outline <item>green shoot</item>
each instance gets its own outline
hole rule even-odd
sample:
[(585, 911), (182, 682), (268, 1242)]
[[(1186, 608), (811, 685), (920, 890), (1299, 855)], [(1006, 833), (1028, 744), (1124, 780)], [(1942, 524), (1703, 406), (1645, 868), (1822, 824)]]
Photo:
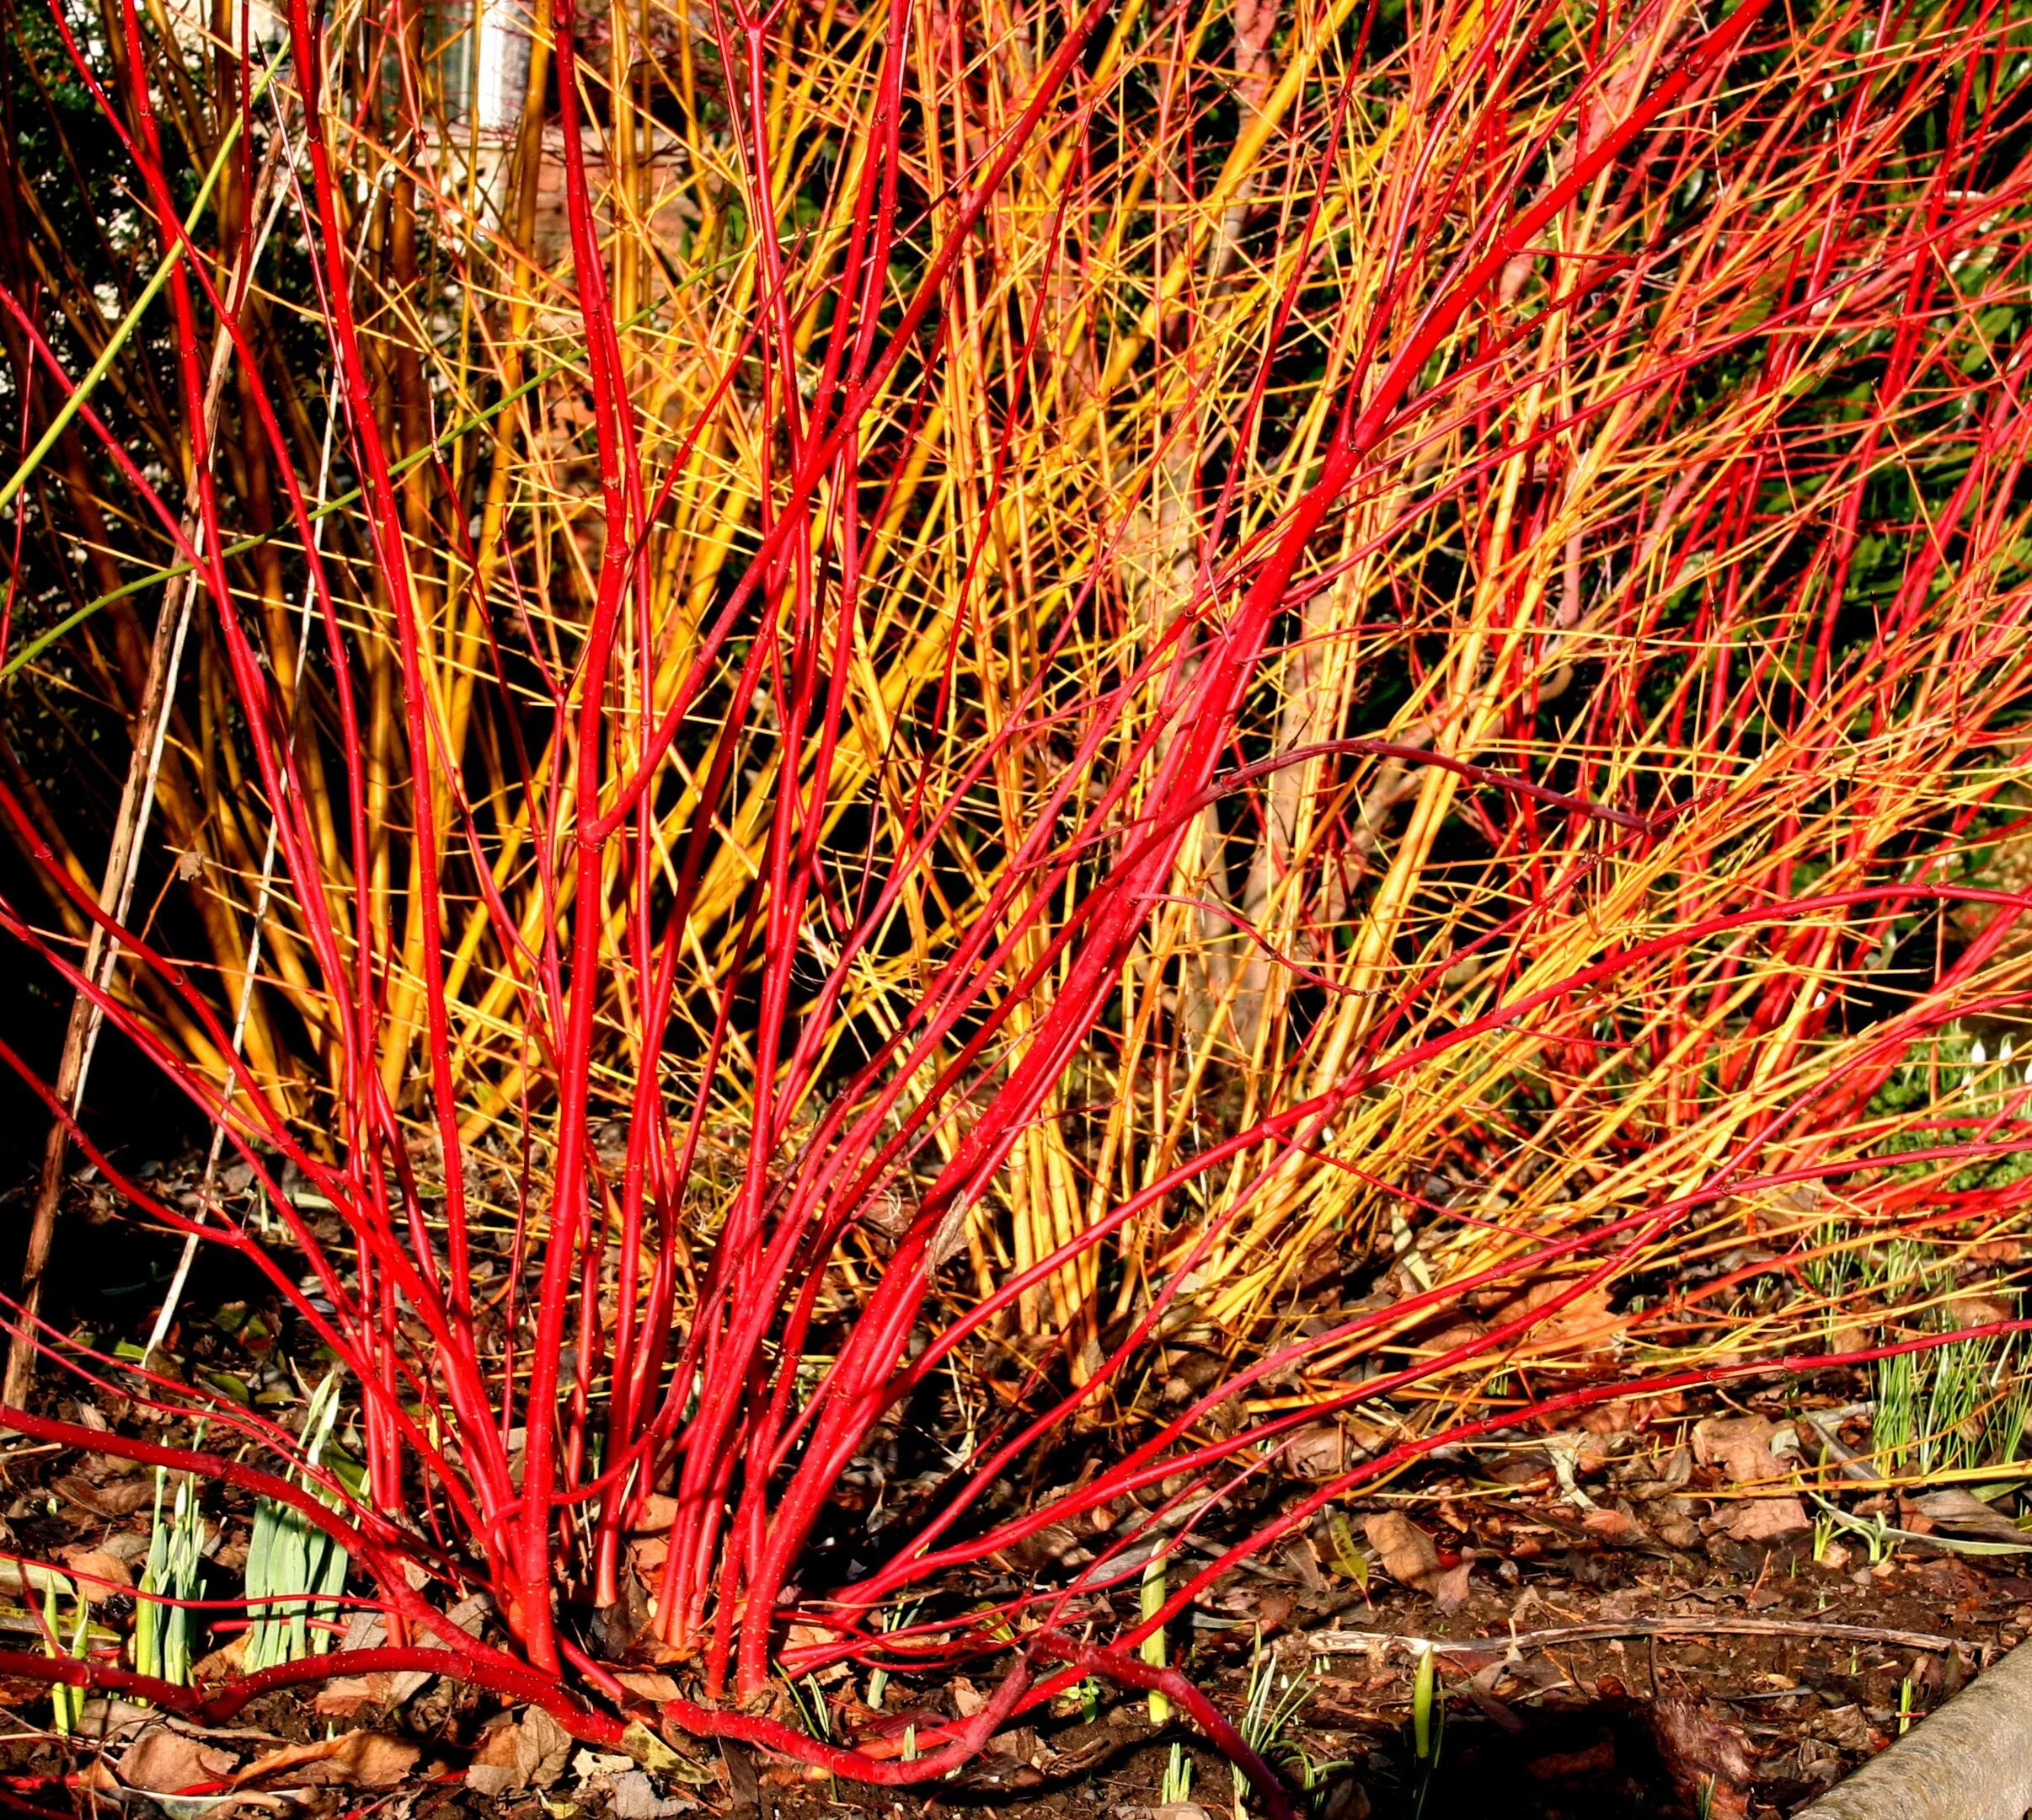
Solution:
[[(85, 1697), (84, 1688), (56, 1684), (51, 1688), (52, 1728), (60, 1735), (69, 1737), (81, 1722)], [(57, 1612), (58, 1593), (53, 1582), (45, 1587), (45, 1653), (55, 1657), (61, 1655)], [(81, 1590), (77, 1593), (75, 1621), (69, 1652), (73, 1658), (83, 1660), (86, 1652), (89, 1621), (89, 1603)]]
[[(1166, 1556), (1161, 1550), (1153, 1555), (1143, 1571), (1140, 1597), (1140, 1615), (1143, 1622), (1148, 1623), (1162, 1611), (1168, 1598)], [(1143, 1640), (1139, 1649), (1142, 1662), (1160, 1669), (1167, 1665), (1166, 1632), (1161, 1625)], [(1160, 1726), (1168, 1721), (1171, 1709), (1166, 1695), (1153, 1689), (1148, 1695), (1147, 1710), (1152, 1724)]]
[(1444, 1716), (1443, 1704), (1437, 1698), (1436, 1652), (1427, 1644), (1419, 1647), (1412, 1695), (1412, 1739), (1419, 1782), (1413, 1807), (1414, 1820), (1422, 1814), (1438, 1764)]
[[(1239, 1728), (1243, 1737), (1265, 1761), (1291, 1754), (1284, 1742), (1284, 1733), (1303, 1704), (1310, 1688), (1309, 1678), (1296, 1680), (1286, 1675), (1283, 1695), (1275, 1694), (1277, 1667), (1274, 1651), (1266, 1655), (1262, 1647), (1259, 1627), (1256, 1633), (1243, 1712)], [(1233, 1809), (1238, 1820), (1241, 1820), (1250, 1783), (1238, 1769), (1233, 1774)]]
[(195, 1625), (193, 1613), (181, 1604), (164, 1604), (162, 1600), (195, 1600), (201, 1589), (203, 1554), (208, 1538), (189, 1478), (179, 1479), (167, 1521), (163, 1512), (167, 1473), (158, 1467), (147, 1565), (139, 1587), (132, 1646), (136, 1672), (179, 1685), (188, 1684)]
[[(349, 1564), (345, 1551), (293, 1507), (265, 1497), (256, 1506), (244, 1577), (250, 1618), (244, 1667), (250, 1673), (325, 1651)], [(338, 1411), (336, 1371), (325, 1378), (309, 1400), (304, 1427), (305, 1463), (314, 1468), (330, 1436)]]

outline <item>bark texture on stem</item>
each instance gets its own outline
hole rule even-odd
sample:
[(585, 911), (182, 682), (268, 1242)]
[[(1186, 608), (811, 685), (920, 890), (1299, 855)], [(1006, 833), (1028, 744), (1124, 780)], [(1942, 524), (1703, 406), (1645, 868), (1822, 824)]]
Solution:
[(1801, 1820), (2020, 1820), (2032, 1807), (2032, 1650), (2015, 1650), (1851, 1777), (1802, 1812)]

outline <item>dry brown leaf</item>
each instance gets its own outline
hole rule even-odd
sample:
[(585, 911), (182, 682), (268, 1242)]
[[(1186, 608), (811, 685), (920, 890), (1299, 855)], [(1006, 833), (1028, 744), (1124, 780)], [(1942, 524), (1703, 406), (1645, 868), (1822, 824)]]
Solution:
[(1603, 1507), (1585, 1512), (1581, 1520), (1584, 1529), (1590, 1534), (1612, 1545), (1630, 1545), (1643, 1542), (1645, 1539), (1642, 1528), (1628, 1514), (1612, 1507)]
[(158, 1793), (174, 1794), (208, 1788), (232, 1776), (238, 1759), (233, 1753), (167, 1727), (147, 1731), (127, 1748), (118, 1764), (119, 1778), (130, 1787)]
[(99, 1485), (78, 1475), (67, 1475), (52, 1480), (52, 1489), (70, 1502), (95, 1515), (110, 1518), (130, 1515), (153, 1499), (153, 1486), (148, 1480), (138, 1477), (116, 1480)]
[(1583, 1432), (1598, 1437), (1618, 1436), (1632, 1432), (1635, 1423), (1634, 1405), (1629, 1399), (1617, 1399), (1587, 1410), (1580, 1416), (1579, 1426)]
[(1451, 1569), (1444, 1570), (1429, 1589), (1440, 1611), (1453, 1612), (1465, 1603), (1469, 1595), (1470, 1566), (1464, 1559)]
[(1092, 1551), (1083, 1545), (1083, 1531), (1072, 1522), (1057, 1520), (1017, 1540), (1005, 1552), (1008, 1558), (1026, 1571), (1053, 1564), (1068, 1566), (1085, 1566), (1095, 1558)]
[(1387, 1511), (1367, 1517), (1363, 1526), (1368, 1541), (1379, 1551), (1384, 1570), (1401, 1583), (1416, 1587), (1440, 1571), (1436, 1550), (1429, 1536), (1398, 1511)]
[(1384, 1570), (1399, 1582), (1434, 1598), (1442, 1610), (1452, 1610), (1466, 1600), (1470, 1568), (1464, 1560), (1452, 1569), (1442, 1568), (1433, 1540), (1400, 1512), (1387, 1511), (1365, 1518), (1364, 1529), (1368, 1541), (1379, 1553)]
[[(1610, 1294), (1607, 1287), (1599, 1285), (1583, 1292), (1533, 1326), (1523, 1337), (1520, 1347), (1537, 1357), (1554, 1353), (1578, 1357), (1594, 1356), (1611, 1350), (1623, 1322), (1610, 1311)], [(1568, 1292), (1570, 1284), (1551, 1282), (1534, 1284), (1524, 1298), (1523, 1312), (1529, 1313), (1557, 1299)]]
[(1719, 1465), (1731, 1483), (1739, 1484), (1777, 1481), (1786, 1477), (1786, 1469), (1773, 1452), (1769, 1443), (1776, 1431), (1774, 1424), (1759, 1416), (1705, 1419), (1694, 1427), (1692, 1440), (1695, 1459), (1702, 1465)]
[(1948, 1487), (1922, 1494), (1912, 1500), (1914, 1507), (1936, 1526), (1957, 1534), (1977, 1537), (1988, 1540), (2032, 1546), (2032, 1537), (2002, 1513), (1959, 1487)]
[(387, 1677), (383, 1676), (339, 1678), (322, 1685), (313, 1700), (313, 1709), (321, 1717), (350, 1718), (366, 1706), (377, 1704), (385, 1698)]
[(409, 1775), (421, 1754), (420, 1747), (414, 1742), (379, 1732), (359, 1731), (344, 1736), (358, 1742), (354, 1749), (341, 1752), (329, 1761), (329, 1767), (340, 1773), (339, 1779), (361, 1787), (389, 1787), (399, 1784)]
[(1719, 1522), (1723, 1532), (1741, 1542), (1768, 1542), (1810, 1528), (1812, 1521), (1798, 1497), (1781, 1497), (1749, 1499), (1735, 1503), (1720, 1514)]
[(641, 1535), (667, 1532), (676, 1520), (678, 1506), (676, 1497), (663, 1494), (651, 1494), (644, 1501), (643, 1508), (630, 1528), (630, 1534)]
[(1281, 1463), (1295, 1475), (1306, 1478), (1336, 1477), (1363, 1457), (1365, 1450), (1339, 1421), (1323, 1421), (1307, 1424), (1294, 1431), (1285, 1443)]
[(192, 1665), (191, 1678), (194, 1684), (203, 1684), (231, 1678), (238, 1673), (244, 1660), (249, 1633), (243, 1630), (221, 1648), (210, 1652)]
[(113, 1596), (115, 1592), (133, 1587), (133, 1573), (126, 1561), (100, 1549), (76, 1547), (58, 1550), (57, 1559), (79, 1579), (88, 1599), (97, 1602)]
[(1950, 1297), (1943, 1311), (1946, 1325), (1955, 1327), (1978, 1327), (2008, 1322), (2015, 1319), (2017, 1311), (2011, 1303), (1995, 1296), (1971, 1293)]
[(519, 1727), (511, 1721), (495, 1725), (484, 1735), (465, 1773), (466, 1787), (491, 1800), (517, 1791), (523, 1786), (516, 1763), (519, 1742)]
[(572, 1747), (572, 1739), (553, 1716), (539, 1706), (528, 1707), (517, 1726), (515, 1764), (523, 1786), (548, 1787), (562, 1774)]
[(616, 1672), (615, 1678), (624, 1689), (644, 1700), (660, 1704), (679, 1697), (681, 1690), (671, 1677), (660, 1673), (639, 1671)]
[(235, 1778), (235, 1787), (287, 1774), (294, 1782), (308, 1785), (348, 1785), (374, 1788), (395, 1786), (409, 1774), (420, 1755), (420, 1747), (412, 1741), (370, 1731), (355, 1731), (331, 1738), (282, 1748), (254, 1761)]

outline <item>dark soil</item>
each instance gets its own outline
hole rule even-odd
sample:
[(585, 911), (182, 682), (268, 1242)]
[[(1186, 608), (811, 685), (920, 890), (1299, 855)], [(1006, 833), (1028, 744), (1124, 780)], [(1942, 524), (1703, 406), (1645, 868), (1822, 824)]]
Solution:
[[(1275, 1657), (1276, 1701), (1295, 1683), (1303, 1694), (1269, 1752), (1317, 1820), (1432, 1820), (1500, 1811), (1519, 1820), (1650, 1820), (1793, 1814), (2032, 1630), (2032, 1582), (2014, 1571), (2022, 1555), (1965, 1554), (1908, 1500), (1844, 1492), (1839, 1509), (1909, 1533), (1868, 1542), (1851, 1526), (1746, 1540), (1745, 1506), (1695, 1432), (1708, 1416), (1796, 1427), (1805, 1410), (1844, 1412), (1861, 1380), (1780, 1381), (1732, 1408), (1608, 1405), (1567, 1436), (1506, 1435), (1331, 1512), (1279, 1556), (1229, 1576), (1172, 1638), (1172, 1657), (1234, 1718), (1248, 1706), (1251, 1666)], [(509, 1718), (473, 1693), (437, 1683), (393, 1706), (369, 1694), (319, 1710), (310, 1695), (274, 1695), (205, 1742), (213, 1773), (162, 1804), (175, 1820), (225, 1813), (231, 1779), (279, 1748), (362, 1727), (416, 1748), (398, 1781), (277, 1772), (251, 1782), (237, 1811), (404, 1817), (495, 1813), (521, 1820), (650, 1820), (694, 1812), (740, 1820), (799, 1820), (843, 1808), (895, 1820), (976, 1814), (1013, 1820), (1135, 1819), (1164, 1804), (1167, 1769), (1191, 1772), (1172, 1820), (1236, 1812), (1227, 1765), (1184, 1725), (1152, 1725), (1147, 1702), (1112, 1689), (1030, 1715), (959, 1777), (906, 1791), (869, 1789), (701, 1744), (692, 1774), (677, 1780), (574, 1747), (509, 1791), (468, 1787), (468, 1768)], [(103, 1581), (95, 1619), (126, 1630), (149, 1528), (153, 1476), (110, 1456), (0, 1443), (0, 1548)], [(110, 1774), (163, 1718), (147, 1709), (95, 1701), (74, 1739), (51, 1735), (47, 1691), (19, 1681), (0, 1689), (0, 1805), (51, 1814), (147, 1803)], [(228, 1265), (200, 1270), (173, 1346), (180, 1369), (262, 1407), (296, 1398), (288, 1336)], [(152, 1310), (175, 1249), (115, 1225), (111, 1202), (87, 1180), (78, 1185), (60, 1316), (112, 1345)], [(835, 1737), (850, 1739), (973, 1710), (976, 1688), (891, 1679), (880, 1715), (861, 1704), (866, 1683), (839, 1669), (826, 1688)], [(1408, 1516), (1432, 1544), (1433, 1573), (1401, 1585), (1360, 1538), (1388, 1511)], [(1465, 1643), (1438, 1657), (1443, 1726), (1426, 1760), (1412, 1748), (1414, 1639)], [(247, 1543), (247, 1502), (207, 1490), (215, 1598), (232, 1598)], [(16, 1596), (0, 1587), (0, 1649), (40, 1650), (40, 1626)], [(116, 1396), (82, 1400), (51, 1384), (51, 1406), (87, 1425), (121, 1425), (133, 1416)], [(958, 1598), (1008, 1595), (1019, 1583), (1007, 1573), (952, 1588)], [(1560, 1634), (1580, 1625), (1620, 1625), (1631, 1634), (1575, 1640)], [(1019, 1564), (1046, 1577), (1090, 1555)], [(1266, 1495), (1296, 1500), (1310, 1488), (1297, 1479)], [(205, 1646), (230, 1646), (223, 1624)]]
[[(1475, 1558), (1466, 1603), (1443, 1614), (1425, 1594), (1377, 1580), (1372, 1603), (1321, 1574), (1319, 1587), (1251, 1576), (1228, 1600), (1256, 1608), (1250, 1619), (1201, 1618), (1185, 1665), (1232, 1716), (1242, 1710), (1258, 1625), (1275, 1630), (1262, 1646), (1309, 1689), (1275, 1752), (1318, 1820), (1484, 1815), (1495, 1798), (1518, 1820), (1659, 1820), (1673, 1815), (1790, 1814), (1858, 1764), (2032, 1627), (2032, 1581), (1912, 1541), (1878, 1565), (1815, 1562), (1809, 1539), (1747, 1559), (1712, 1539), (1703, 1551), (1574, 1545), (1528, 1560)], [(714, 1762), (710, 1785), (648, 1782), (657, 1808), (791, 1820), (842, 1808), (913, 1820), (938, 1810), (1024, 1820), (1139, 1813), (1159, 1806), (1174, 1743), (1191, 1768), (1188, 1801), (1219, 1817), (1234, 1810), (1229, 1769), (1186, 1726), (1153, 1726), (1144, 1702), (1110, 1692), (1095, 1707), (1069, 1701), (1004, 1734), (976, 1766), (927, 1794), (837, 1785), (788, 1764)], [(491, 1710), (471, 1694), (437, 1684), (393, 1713), (366, 1706), (345, 1721), (415, 1739), (423, 1753), (401, 1788), (305, 1790), (306, 1812), (495, 1813), (558, 1820), (567, 1803), (592, 1817), (613, 1807), (609, 1764), (566, 1764), (550, 1788), (481, 1796), (463, 1780)], [(148, 1518), (110, 1460), (17, 1453), (5, 1461), (13, 1494), (6, 1514), (24, 1552), (131, 1559)], [(83, 1811), (96, 1745), (48, 1735), (46, 1696), (19, 1683), (9, 1700), (17, 1735), (0, 1742), (0, 1799), (48, 1811)], [(276, 1694), (244, 1715), (219, 1744), (245, 1763), (281, 1742), (319, 1738), (329, 1729), (305, 1699)], [(1476, 1641), (1439, 1658), (1445, 1717), (1433, 1762), (1421, 1766), (1410, 1745), (1414, 1657), (1404, 1637)], [(973, 1697), (969, 1684), (915, 1687), (891, 1681), (885, 1709), (936, 1715)], [(1684, 1627), (1674, 1635), (1539, 1642), (1535, 1635), (1575, 1625), (1663, 1619)], [(83, 1729), (110, 1728), (103, 1753), (115, 1760), (152, 1714), (100, 1701)], [(1935, 1648), (1829, 1635), (1837, 1625), (1951, 1638)], [(1704, 1635), (1703, 1623), (1748, 1618), (1773, 1626), (1762, 1635)], [(114, 1597), (99, 1614), (118, 1626), (130, 1603)]]

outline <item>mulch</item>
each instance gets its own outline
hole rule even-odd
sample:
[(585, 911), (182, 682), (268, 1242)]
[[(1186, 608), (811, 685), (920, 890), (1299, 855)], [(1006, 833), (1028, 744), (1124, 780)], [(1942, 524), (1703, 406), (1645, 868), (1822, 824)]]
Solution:
[[(1294, 1676), (1307, 1690), (1274, 1748), (1318, 1820), (1504, 1813), (1527, 1820), (1792, 1814), (2032, 1630), (2032, 1586), (2009, 1557), (1965, 1557), (1924, 1537), (1903, 1537), (1873, 1563), (1822, 1532), (1758, 1547), (1736, 1544), (1712, 1515), (1696, 1547), (1671, 1549), (1640, 1526), (1609, 1541), (1571, 1522), (1571, 1502), (1532, 1502), (1530, 1486), (1473, 1510), (1431, 1489), (1389, 1506), (1445, 1542), (1455, 1598), (1374, 1574), (1361, 1586), (1313, 1540), (1224, 1582), (1195, 1614), (1185, 1667), (1232, 1716), (1247, 1703), (1250, 1662), (1275, 1656), (1277, 1700)], [(1237, 1812), (1228, 1767), (1184, 1725), (1152, 1723), (1145, 1700), (1116, 1693), (1029, 1716), (964, 1774), (922, 1791), (865, 1789), (762, 1758), (698, 1746), (698, 1766), (676, 1779), (557, 1740), (536, 1761), (516, 1721), (467, 1691), (434, 1683), (392, 1709), (368, 1700), (322, 1712), (308, 1696), (273, 1696), (224, 1734), (198, 1734), (142, 1707), (94, 1700), (72, 1739), (50, 1734), (46, 1694), (18, 1686), (0, 1722), (0, 1803), (44, 1812), (150, 1811), (145, 1779), (184, 1792), (152, 1799), (174, 1820), (254, 1810), (303, 1816), (493, 1814), (523, 1820), (669, 1820), (687, 1814), (792, 1820), (845, 1809), (901, 1820), (990, 1812), (1013, 1819), (1200, 1820)], [(69, 1560), (84, 1573), (132, 1564), (149, 1515), (120, 1462), (23, 1451), (4, 1458), (11, 1546)], [(1433, 1646), (1444, 1717), (1435, 1752), (1422, 1763), (1414, 1752), (1409, 1716), (1418, 1651)], [(931, 1723), (979, 1696), (963, 1677), (938, 1686), (895, 1677), (884, 1708)], [(848, 1736), (870, 1716), (842, 1670), (828, 1694)], [(301, 1756), (359, 1732), (351, 1758)], [(115, 1593), (99, 1614), (118, 1626), (131, 1607)], [(238, 1531), (225, 1512), (218, 1553), (231, 1558)]]

